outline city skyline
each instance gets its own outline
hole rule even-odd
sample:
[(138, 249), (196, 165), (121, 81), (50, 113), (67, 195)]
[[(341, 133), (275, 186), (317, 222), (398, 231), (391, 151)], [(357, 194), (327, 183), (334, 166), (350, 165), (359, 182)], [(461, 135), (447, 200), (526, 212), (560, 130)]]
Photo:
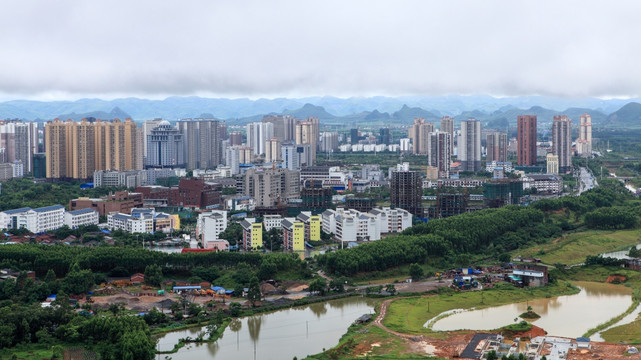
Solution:
[[(0, 5), (6, 21), (0, 41), (7, 56), (0, 59), (0, 101), (26, 98), (44, 100), (74, 99), (90, 97), (117, 98), (132, 96), (156, 99), (176, 95), (265, 98), (332, 95), (337, 96), (487, 94), (494, 96), (540, 95), (566, 97), (638, 97), (641, 93), (641, 75), (634, 62), (641, 50), (634, 37), (641, 29), (634, 17), (641, 9), (641, 4), (630, 1), (611, 3), (588, 1), (518, 3), (506, 1), (404, 2), (400, 4), (380, 1), (302, 3), (287, 1), (270, 4), (259, 2), (233, 3), (194, 1), (173, 5), (142, 1), (134, 3), (86, 3), (69, 1), (53, 4), (43, 1), (23, 3), (8, 2)], [(594, 25), (586, 24), (587, 19), (597, 19)]]

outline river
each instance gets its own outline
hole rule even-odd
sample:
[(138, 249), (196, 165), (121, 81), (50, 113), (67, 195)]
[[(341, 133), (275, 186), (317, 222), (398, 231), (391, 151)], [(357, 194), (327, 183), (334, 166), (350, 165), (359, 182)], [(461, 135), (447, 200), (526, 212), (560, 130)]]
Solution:
[[(372, 313), (377, 300), (358, 297), (350, 297), (341, 299), (251, 316), (238, 319), (231, 323), (215, 343), (197, 344), (188, 344), (174, 354), (156, 356), (158, 360), (164, 359), (168, 356), (174, 360), (193, 359), (255, 359), (259, 360), (304, 358), (308, 355), (319, 353), (336, 345), (349, 326), (359, 317), (364, 314)], [(195, 338), (202, 329), (201, 327), (164, 334), (158, 341), (157, 350), (171, 350), (178, 339), (189, 336)]]
[(631, 290), (623, 286), (588, 282), (578, 282), (574, 283), (581, 289), (579, 294), (539, 299), (524, 302), (476, 310), (459, 312), (436, 321), (432, 326), (433, 330), (442, 331), (447, 331), (463, 329), (476, 330), (485, 330), (496, 329), (523, 319), (517, 317), (527, 310), (528, 305), (542, 317), (531, 322), (545, 330), (552, 336), (579, 337), (588, 330), (624, 312), (632, 304)]

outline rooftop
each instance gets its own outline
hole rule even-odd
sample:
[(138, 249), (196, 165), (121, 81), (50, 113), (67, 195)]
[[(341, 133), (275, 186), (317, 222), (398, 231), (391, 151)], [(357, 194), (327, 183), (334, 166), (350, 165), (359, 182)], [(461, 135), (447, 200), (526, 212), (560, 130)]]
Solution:
[(51, 206), (43, 207), (35, 209), (33, 209), (34, 211), (39, 212), (43, 212), (57, 210), (61, 209), (63, 210), (65, 209), (64, 206), (60, 205), (53, 205)]

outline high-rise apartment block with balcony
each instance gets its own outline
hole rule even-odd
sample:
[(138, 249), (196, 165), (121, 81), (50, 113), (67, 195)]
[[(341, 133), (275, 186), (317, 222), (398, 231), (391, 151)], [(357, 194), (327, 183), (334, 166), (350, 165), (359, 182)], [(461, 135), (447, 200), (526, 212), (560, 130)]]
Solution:
[(409, 128), (408, 132), (408, 136), (411, 140), (413, 145), (413, 153), (418, 154), (427, 155), (429, 151), (428, 142), (429, 134), (434, 131), (434, 124), (427, 122), (422, 118), (415, 118), (413, 125)]
[(490, 163), (494, 161), (499, 162), (507, 162), (507, 154), (508, 142), (506, 133), (499, 132), (495, 132), (487, 135), (486, 142), (486, 147), (487, 151), (486, 162)]
[(588, 114), (584, 114), (580, 116), (579, 134), (579, 138), (577, 140), (577, 152), (579, 156), (586, 157), (590, 157), (592, 154), (592, 139), (591, 116)]
[(479, 120), (472, 118), (461, 122), (461, 135), (458, 144), (458, 158), (461, 163), (461, 171), (471, 171), (476, 172), (481, 170), (481, 124)]
[(537, 148), (536, 144), (537, 136), (537, 117), (534, 115), (522, 115), (517, 117), (517, 140), (518, 144), (517, 155), (517, 164), (523, 166), (532, 166), (536, 165), (536, 160)]
[(178, 128), (183, 136), (183, 143), (187, 170), (213, 168), (221, 164), (222, 158), (221, 122), (211, 119), (185, 119), (178, 122)]
[(46, 172), (48, 178), (65, 178), (88, 179), (93, 177), (93, 173), (97, 170), (135, 170), (141, 168), (142, 147), (138, 140), (139, 136), (135, 123), (128, 118), (124, 123), (117, 119), (110, 122), (104, 121), (89, 121), (85, 119), (79, 122), (69, 120), (64, 122), (57, 119), (46, 124), (45, 129)]
[(559, 172), (564, 173), (571, 170), (572, 164), (572, 140), (571, 136), (572, 120), (565, 115), (558, 116), (554, 116), (552, 131), (553, 154), (558, 156), (559, 166)]

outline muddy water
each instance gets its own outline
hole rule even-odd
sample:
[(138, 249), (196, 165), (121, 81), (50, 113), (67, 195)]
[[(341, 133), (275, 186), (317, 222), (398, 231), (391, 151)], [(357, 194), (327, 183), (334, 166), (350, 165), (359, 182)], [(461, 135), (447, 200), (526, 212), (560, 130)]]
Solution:
[[(214, 343), (197, 345), (189, 344), (174, 354), (157, 356), (157, 360), (164, 359), (166, 355), (174, 360), (193, 359), (291, 359), (295, 356), (300, 359), (312, 354), (322, 352), (324, 348), (330, 348), (336, 345), (349, 326), (361, 315), (372, 313), (376, 300), (357, 297), (347, 298), (264, 314), (238, 319), (227, 328), (220, 339)], [(195, 328), (187, 330), (169, 333), (160, 338), (157, 345), (158, 350), (170, 350), (179, 339), (188, 336), (194, 338), (204, 329)]]
[(578, 294), (545, 299), (538, 299), (527, 302), (506, 305), (484, 309), (461, 312), (442, 319), (435, 322), (432, 329), (440, 331), (456, 330), (460, 329), (481, 330), (494, 329), (523, 320), (517, 317), (527, 310), (528, 305), (532, 307), (534, 311), (542, 317), (531, 322), (535, 325), (541, 327), (551, 335), (569, 337), (579, 337), (588, 330), (622, 313), (632, 304), (631, 293), (629, 289), (619, 285), (584, 282), (574, 283), (582, 290)]

